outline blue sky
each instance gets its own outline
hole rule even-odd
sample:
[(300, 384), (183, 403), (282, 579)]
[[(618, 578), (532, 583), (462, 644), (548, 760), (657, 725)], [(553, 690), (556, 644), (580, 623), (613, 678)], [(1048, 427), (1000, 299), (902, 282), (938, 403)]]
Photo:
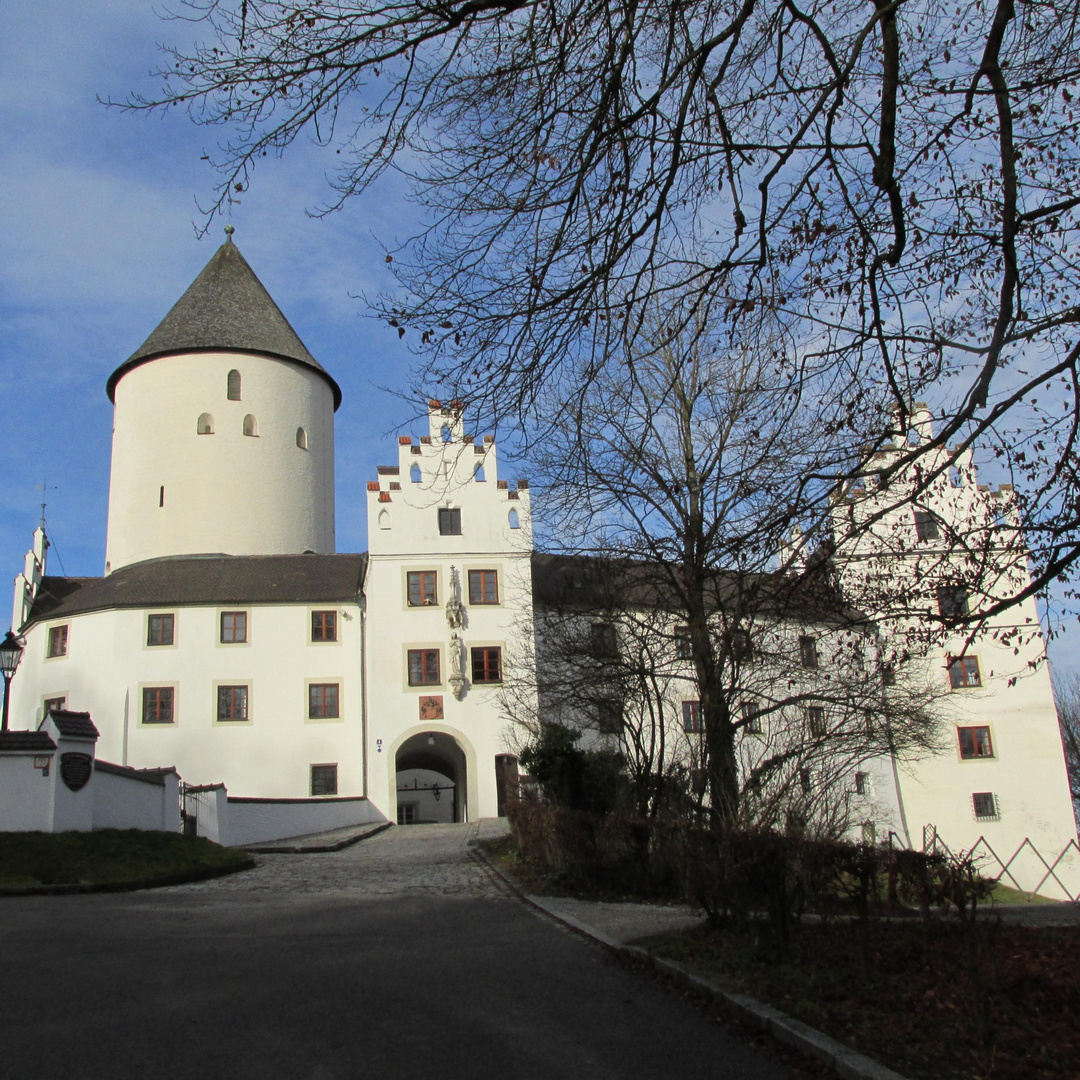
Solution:
[[(149, 73), (160, 61), (157, 43), (191, 32), (183, 25), (161, 21), (148, 0), (51, 0), (41, 5), (0, 4), (0, 106), (4, 135), (0, 148), (0, 237), (0, 418), (7, 466), (0, 473), (0, 550), (9, 582), (19, 568), (39, 513), (40, 485), (47, 480), (47, 519), (55, 545), (50, 571), (77, 575), (103, 572), (112, 408), (104, 392), (107, 376), (141, 344), (224, 239), (219, 221), (202, 241), (195, 237), (196, 197), (206, 202), (215, 177), (201, 157), (223, 132), (194, 127), (180, 112), (151, 117), (105, 108), (95, 99), (155, 88)], [(339, 550), (366, 549), (364, 485), (381, 459), (397, 460), (393, 435), (416, 414), (408, 404), (378, 386), (405, 387), (411, 356), (394, 332), (371, 318), (358, 294), (393, 288), (381, 247), (407, 234), (417, 210), (396, 195), (375, 194), (324, 221), (305, 214), (323, 197), (327, 154), (312, 146), (297, 145), (284, 161), (268, 161), (233, 212), (237, 244), (310, 350), (341, 384), (345, 400), (337, 415), (337, 525)]]
[[(155, 89), (150, 73), (161, 61), (158, 42), (183, 40), (192, 28), (161, 20), (149, 0), (49, 0), (41, 4), (0, 4), (0, 180), (0, 421), (5, 438), (5, 467), (0, 470), (0, 555), (8, 582), (19, 569), (39, 514), (43, 482), (53, 549), (50, 571), (77, 575), (102, 573), (112, 417), (104, 385), (109, 374), (140, 345), (222, 242), (222, 222), (215, 222), (206, 238), (196, 239), (197, 199), (207, 202), (215, 177), (202, 157), (224, 132), (194, 127), (179, 111), (153, 117), (106, 109), (96, 99)], [(300, 143), (281, 161), (268, 160), (232, 212), (237, 244), (312, 353), (338, 380), (345, 398), (336, 419), (338, 550), (366, 549), (365, 485), (380, 460), (395, 461), (394, 433), (421, 429), (411, 405), (379, 387), (405, 388), (411, 360), (406, 342), (370, 316), (359, 294), (394, 288), (382, 254), (413, 231), (418, 213), (392, 181), (323, 221), (306, 215), (325, 195), (330, 153)], [(1050, 655), (1080, 668), (1080, 637), (1074, 618)]]

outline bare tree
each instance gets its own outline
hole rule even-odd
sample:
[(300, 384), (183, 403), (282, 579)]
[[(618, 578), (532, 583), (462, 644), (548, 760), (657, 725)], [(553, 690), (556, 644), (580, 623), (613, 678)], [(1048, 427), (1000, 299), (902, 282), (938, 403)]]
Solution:
[(1080, 822), (1080, 672), (1070, 670), (1054, 674), (1054, 693), (1057, 707), (1068, 776), (1075, 814)]
[[(786, 329), (785, 359), (815, 386), (813, 411), (854, 477), (871, 454), (907, 427), (912, 400), (930, 400), (943, 420), (931, 442), (910, 446), (893, 470), (946, 445), (961, 453), (979, 439), (1017, 487), (1017, 514), (1035, 565), (1029, 593), (1068, 573), (1078, 557), (1080, 378), (1077, 162), (1078, 26), (1074, 4), (982, 0), (951, 7), (908, 0), (719, 3), (715, 0), (472, 0), (436, 5), (358, 0), (189, 0), (184, 15), (205, 21), (211, 40), (190, 53), (170, 52), (160, 94), (127, 103), (138, 108), (186, 107), (197, 122), (222, 127), (218, 202), (251, 182), (254, 165), (306, 134), (336, 152), (329, 211), (364, 191), (390, 168), (405, 175), (428, 214), (416, 235), (388, 254), (406, 289), (382, 305), (387, 321), (422, 351), (421, 377), (493, 413), (515, 413), (527, 432), (544, 435), (548, 392), (570, 402), (638, 336), (657, 300), (678, 294), (684, 329), (707, 307), (734, 335), (763, 302)], [(805, 530), (824, 529), (830, 509), (811, 460), (793, 509)], [(773, 529), (791, 514), (774, 506)]]
[(539, 556), (534, 566), (539, 717), (616, 739), (631, 770), (641, 811), (653, 813), (679, 767), (701, 778), (698, 801), (715, 821), (783, 824), (788, 815), (821, 821), (828, 805), (835, 817), (838, 790), (871, 759), (924, 752), (934, 744), (934, 694), (922, 663), (921, 642), (909, 640), (902, 675), (887, 692), (878, 671), (878, 629), (864, 612), (883, 606), (864, 590), (855, 602), (839, 593), (827, 548), (809, 554), (805, 538), (790, 542), (791, 509), (805, 483), (808, 461), (823, 467), (837, 447), (825, 436), (806, 396), (805, 373), (780, 361), (782, 335), (765, 315), (745, 322), (749, 339), (732, 349), (730, 334), (717, 340), (704, 324), (675, 330), (658, 314), (626, 350), (622, 365), (605, 367), (569, 404), (552, 396), (548, 438), (534, 447), (532, 466), (540, 482), (536, 509), (549, 537), (572, 557)]

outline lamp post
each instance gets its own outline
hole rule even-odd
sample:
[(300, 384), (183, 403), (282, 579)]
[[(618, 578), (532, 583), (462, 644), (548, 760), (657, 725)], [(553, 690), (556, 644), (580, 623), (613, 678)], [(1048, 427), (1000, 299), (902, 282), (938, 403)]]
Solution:
[(4, 688), (2, 712), (2, 721), (0, 721), (0, 731), (8, 731), (9, 693), (11, 680), (19, 664), (23, 651), (23, 647), (10, 628), (0, 646), (0, 673), (3, 677), (4, 683)]

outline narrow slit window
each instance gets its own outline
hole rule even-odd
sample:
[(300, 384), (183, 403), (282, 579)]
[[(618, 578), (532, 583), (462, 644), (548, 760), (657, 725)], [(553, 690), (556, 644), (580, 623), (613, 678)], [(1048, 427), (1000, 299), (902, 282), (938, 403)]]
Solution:
[(236, 370), (232, 370), (228, 373), (227, 380), (227, 399), (237, 401), (241, 400), (241, 374)]
[(303, 450), (308, 450), (308, 436), (306, 430), (301, 426), (296, 429), (296, 443), (297, 447)]

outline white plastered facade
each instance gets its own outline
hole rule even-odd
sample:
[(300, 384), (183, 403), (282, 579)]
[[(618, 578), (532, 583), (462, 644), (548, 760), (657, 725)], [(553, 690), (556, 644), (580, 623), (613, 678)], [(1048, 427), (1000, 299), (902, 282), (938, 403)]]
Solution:
[[(911, 662), (920, 665), (943, 694), (938, 703), (944, 726), (941, 752), (898, 767), (898, 795), (913, 846), (943, 842), (952, 851), (969, 850), (981, 839), (1005, 862), (1028, 840), (1052, 863), (1077, 835), (1043, 636), (1034, 599), (1029, 596), (988, 619), (970, 641), (961, 633), (944, 636), (923, 630), (918, 619), (881, 619), (883, 653), (902, 653), (913, 641), (926, 643)], [(1014, 530), (1011, 488), (990, 489), (979, 484), (970, 451), (930, 450), (919, 463), (923, 475), (934, 477), (911, 505), (893, 506), (905, 484), (914, 487), (911, 474), (896, 474), (885, 491), (873, 487), (872, 473), (888, 466), (900, 444), (875, 456), (867, 482), (840, 501), (836, 509), (839, 564), (852, 595), (870, 595), (903, 591), (906, 609), (925, 607), (928, 627), (939, 613), (938, 589), (972, 576), (982, 587), (969, 598), (972, 615), (999, 599), (1016, 597), (1029, 583), (1026, 555)], [(1011, 868), (1020, 878), (1036, 882), (1046, 870), (1028, 849)], [(915, 444), (932, 436), (931, 417), (924, 407), (916, 407), (910, 439)], [(978, 684), (954, 686), (949, 662), (976, 664), (964, 679)], [(1064, 868), (1072, 881), (1078, 875), (1075, 851)], [(980, 730), (978, 756), (971, 755), (975, 728)], [(968, 729), (966, 753), (961, 750), (962, 729)], [(854, 523), (857, 543), (845, 543)], [(916, 509), (925, 518), (916, 524)], [(976, 794), (983, 812), (976, 812)]]
[[(151, 558), (204, 553), (240, 555), (334, 552), (334, 402), (332, 388), (321, 374), (294, 361), (251, 353), (202, 351), (161, 356), (131, 367), (116, 384), (105, 572)], [(229, 399), (229, 374), (239, 374), (239, 398)]]

